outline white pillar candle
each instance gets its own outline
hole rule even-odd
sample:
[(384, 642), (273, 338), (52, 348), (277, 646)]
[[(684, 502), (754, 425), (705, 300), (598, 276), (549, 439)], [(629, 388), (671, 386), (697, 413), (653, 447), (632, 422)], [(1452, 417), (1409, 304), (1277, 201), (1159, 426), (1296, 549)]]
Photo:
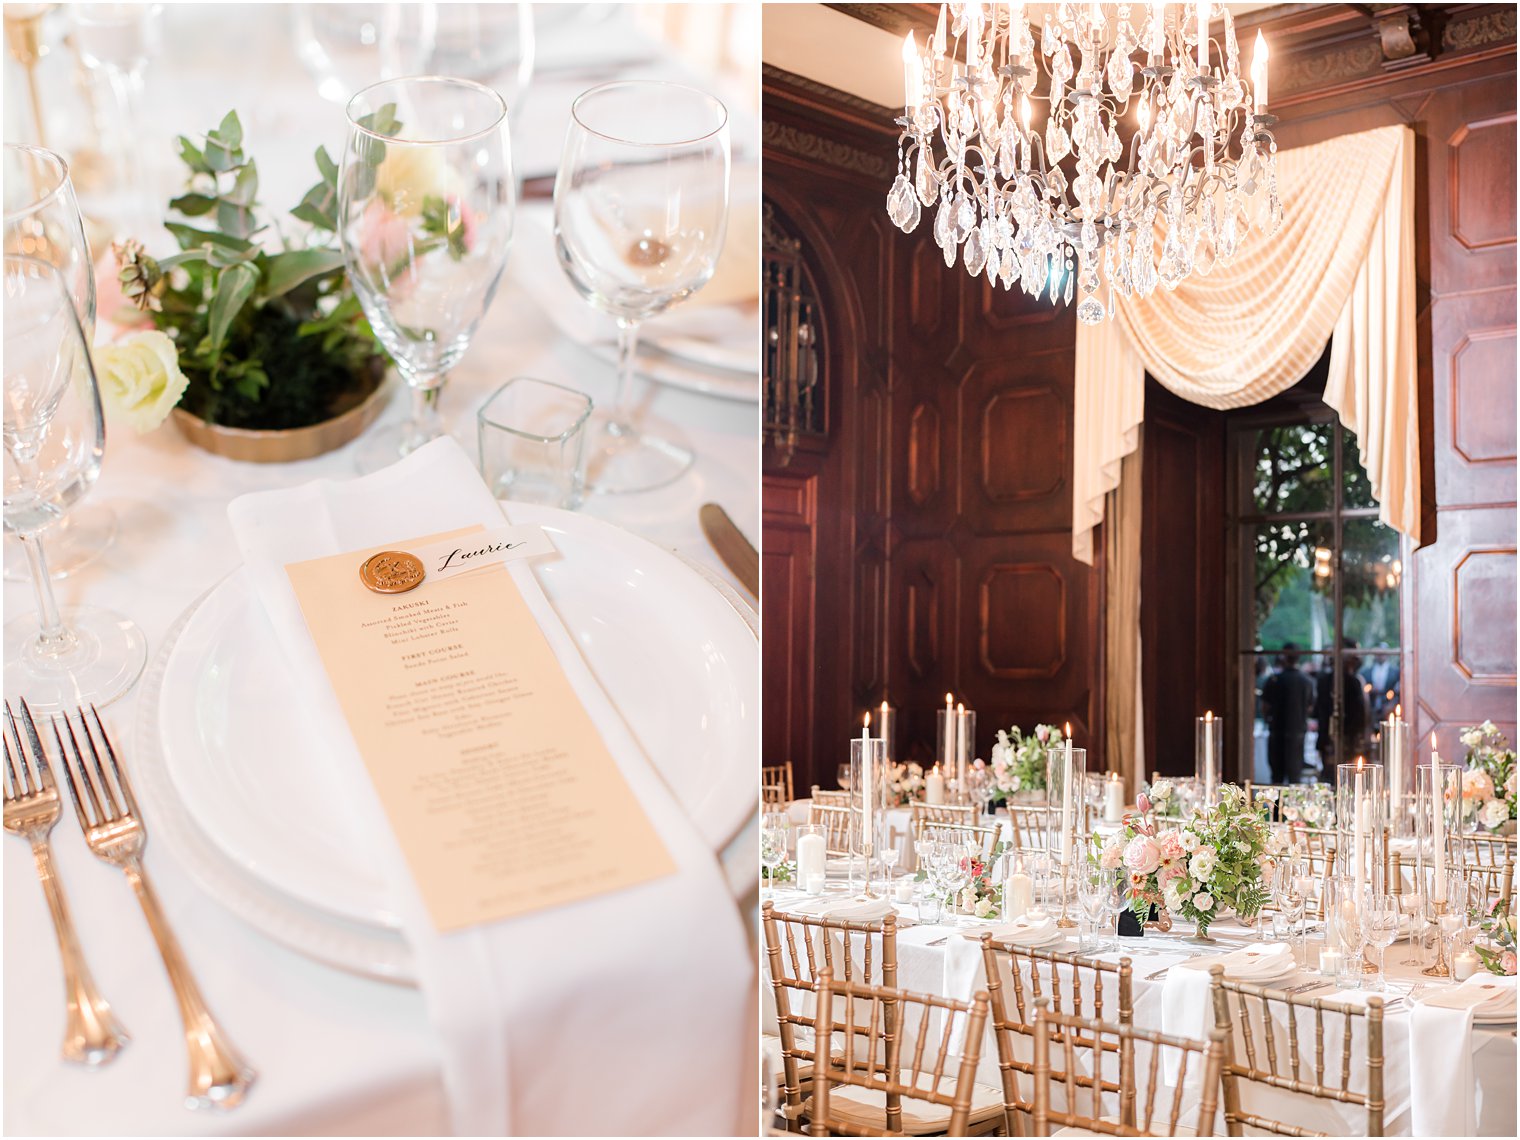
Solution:
[(1027, 913), (1033, 906), (1033, 879), (1021, 869), (1016, 869), (1010, 876), (1005, 887), (1005, 894), (1003, 919), (1008, 920), (1017, 919)]
[(797, 842), (797, 864), (798, 880), (806, 890), (811, 891), (811, 883), (814, 878), (822, 879), (826, 874), (826, 845), (823, 835), (809, 833), (800, 836)]
[(1320, 971), (1323, 976), (1334, 977), (1337, 973), (1342, 956), (1339, 950), (1331, 947), (1324, 947), (1320, 953)]
[(905, 877), (898, 880), (894, 889), (894, 898), (897, 903), (912, 903), (914, 893), (914, 883), (912, 879)]
[(943, 804), (945, 795), (945, 782), (940, 768), (937, 764), (925, 778), (925, 803), (932, 805)]
[(1461, 982), (1473, 976), (1477, 971), (1480, 965), (1480, 961), (1477, 955), (1470, 949), (1464, 949), (1453, 957), (1452, 973), (1456, 981)]
[(1121, 822), (1124, 814), (1124, 783), (1117, 773), (1111, 773), (1106, 783), (1105, 790), (1105, 803), (1104, 818), (1106, 822), (1113, 823)]

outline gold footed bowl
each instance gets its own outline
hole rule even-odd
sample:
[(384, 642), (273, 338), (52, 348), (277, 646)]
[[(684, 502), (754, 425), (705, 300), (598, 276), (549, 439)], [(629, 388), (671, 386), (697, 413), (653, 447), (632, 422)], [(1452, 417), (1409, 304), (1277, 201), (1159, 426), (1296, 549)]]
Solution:
[(260, 463), (281, 463), (313, 458), (346, 445), (364, 432), (385, 408), (392, 391), (383, 370), (375, 369), (368, 385), (354, 394), (352, 404), (328, 419), (302, 428), (271, 430), (244, 429), (212, 424), (180, 408), (173, 409), (173, 418), (182, 435), (191, 443), (210, 453), (238, 461)]

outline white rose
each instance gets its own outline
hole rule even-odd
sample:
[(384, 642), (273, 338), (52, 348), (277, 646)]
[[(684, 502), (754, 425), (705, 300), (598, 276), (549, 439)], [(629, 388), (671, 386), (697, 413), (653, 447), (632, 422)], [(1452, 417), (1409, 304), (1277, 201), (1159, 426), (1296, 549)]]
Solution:
[(1172, 786), (1170, 782), (1166, 780), (1159, 780), (1152, 786), (1150, 795), (1153, 800), (1168, 798), (1172, 792)]
[(1216, 857), (1211, 851), (1200, 851), (1193, 856), (1188, 865), (1189, 874), (1197, 881), (1206, 881), (1210, 878), (1215, 867)]
[(1508, 806), (1503, 800), (1492, 799), (1483, 805), (1479, 813), (1480, 820), (1484, 827), (1494, 829), (1509, 818)]
[(991, 760), (994, 766), (1006, 765), (1009, 761), (1009, 750), (1007, 746), (1001, 742), (993, 745), (991, 752)]
[(189, 383), (179, 366), (174, 342), (161, 331), (150, 330), (132, 334), (117, 342), (96, 347), (93, 356), (102, 402), (111, 419), (124, 423), (138, 433), (145, 433), (159, 426), (178, 402)]
[(1192, 898), (1193, 905), (1199, 912), (1207, 912), (1213, 909), (1215, 899), (1207, 892), (1200, 892)]
[(983, 898), (976, 903), (974, 913), (976, 917), (983, 918), (987, 918), (992, 914), (993, 908), (991, 900), (987, 898)]
[(1163, 889), (1163, 898), (1164, 904), (1168, 910), (1176, 911), (1180, 909), (1184, 900), (1179, 885), (1183, 880), (1171, 880)]
[(1197, 835), (1190, 830), (1184, 830), (1181, 837), (1182, 847), (1189, 852), (1194, 852), (1198, 850), (1200, 845), (1200, 841)]
[(977, 902), (976, 893), (973, 888), (968, 886), (961, 891), (960, 898), (960, 905), (963, 910), (969, 911), (973, 910)]

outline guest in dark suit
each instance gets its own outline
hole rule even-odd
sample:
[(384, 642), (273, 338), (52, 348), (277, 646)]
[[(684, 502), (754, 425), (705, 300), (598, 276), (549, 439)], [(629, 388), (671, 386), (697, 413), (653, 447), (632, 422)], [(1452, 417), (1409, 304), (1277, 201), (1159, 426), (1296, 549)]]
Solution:
[(1261, 696), (1264, 716), (1268, 729), (1268, 758), (1273, 782), (1279, 784), (1297, 783), (1303, 769), (1305, 736), (1316, 701), (1315, 684), (1300, 670), (1298, 647), (1293, 643), (1286, 643), (1279, 659), (1279, 671), (1268, 678), (1262, 687)]
[[(1358, 675), (1362, 660), (1358, 654), (1343, 651), (1340, 680), (1341, 694), (1341, 714), (1338, 739), (1332, 737), (1333, 693), (1333, 678), (1329, 671), (1321, 672), (1318, 681), (1314, 712), (1318, 725), (1318, 748), (1321, 758), (1321, 779), (1333, 786), (1337, 783), (1336, 763), (1350, 763), (1357, 755), (1368, 755), (1371, 706), (1362, 678)], [(1355, 650), (1358, 646), (1354, 640), (1347, 639), (1343, 644), (1343, 650)]]

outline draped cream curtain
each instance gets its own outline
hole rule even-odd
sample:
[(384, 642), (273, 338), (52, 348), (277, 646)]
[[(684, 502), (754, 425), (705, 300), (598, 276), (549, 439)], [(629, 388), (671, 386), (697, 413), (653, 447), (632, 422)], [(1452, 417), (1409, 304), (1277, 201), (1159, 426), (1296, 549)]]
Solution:
[(1143, 438), (1123, 460), (1119, 484), (1107, 497), (1108, 525), (1104, 529), (1105, 573), (1104, 733), (1108, 769), (1124, 775), (1128, 797), (1133, 798), (1145, 776), (1140, 628), (1142, 487)]
[(1285, 221), (1271, 238), (1254, 227), (1231, 262), (1185, 280), (1173, 292), (1160, 287), (1148, 298), (1118, 299), (1115, 319), (1099, 325), (1077, 325), (1073, 550), (1078, 561), (1092, 562), (1092, 529), (1103, 519), (1104, 496), (1119, 484), (1121, 460), (1135, 446), (1143, 413), (1144, 374), (1148, 371), (1162, 384), (1192, 402), (1219, 409), (1257, 404), (1293, 385), (1314, 365), (1334, 332), (1326, 400), (1355, 435), (1384, 521), (1419, 542), (1418, 425), (1414, 298), (1414, 132), (1400, 124), (1335, 138), (1321, 144), (1281, 151), (1276, 165)]

